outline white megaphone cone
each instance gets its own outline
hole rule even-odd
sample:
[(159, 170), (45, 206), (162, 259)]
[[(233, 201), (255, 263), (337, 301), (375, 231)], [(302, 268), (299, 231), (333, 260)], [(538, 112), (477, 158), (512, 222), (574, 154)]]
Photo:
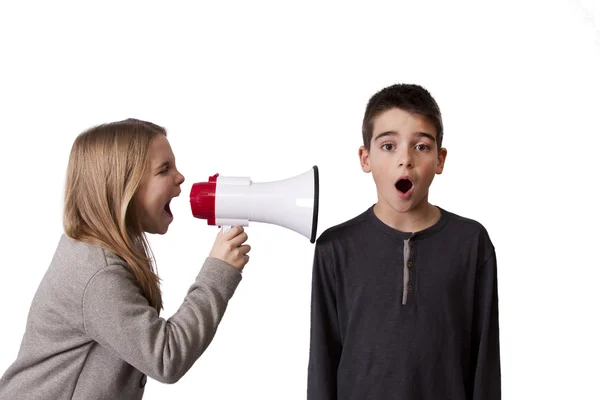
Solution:
[(209, 225), (230, 226), (248, 226), (250, 221), (268, 223), (285, 227), (301, 234), (310, 239), (311, 244), (315, 242), (318, 219), (319, 179), (317, 165), (310, 170), (297, 176), (283, 180), (263, 183), (253, 183), (249, 177), (227, 177), (217, 174), (209, 178), (208, 182), (194, 183), (190, 193), (190, 202), (193, 216), (197, 218), (206, 219)]

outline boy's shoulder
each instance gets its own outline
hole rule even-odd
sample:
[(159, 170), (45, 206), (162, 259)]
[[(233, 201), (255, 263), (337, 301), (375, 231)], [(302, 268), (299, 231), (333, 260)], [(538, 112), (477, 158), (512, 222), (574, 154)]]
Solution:
[(479, 256), (478, 266), (491, 256), (495, 254), (495, 247), (485, 226), (477, 220), (446, 211), (440, 208), (447, 221), (445, 234), (447, 239), (458, 241), (460, 244), (461, 251), (475, 251)]
[(446, 210), (440, 207), (437, 207), (441, 210), (443, 218), (447, 218), (447, 224), (450, 229), (454, 230), (458, 233), (464, 235), (473, 235), (482, 236), (489, 239), (489, 235), (487, 229), (482, 223), (477, 220), (453, 213)]
[(327, 243), (337, 240), (341, 238), (349, 236), (358, 231), (364, 230), (364, 225), (368, 220), (368, 214), (369, 210), (368, 210), (346, 221), (336, 225), (330, 227), (323, 232), (318, 238), (316, 243), (321, 245)]
[[(441, 231), (452, 236), (456, 236), (466, 238), (478, 238), (479, 240), (490, 241), (489, 235), (487, 230), (483, 224), (477, 220), (460, 215), (446, 210), (439, 206), (441, 213), (440, 221), (434, 226), (427, 229), (429, 234), (427, 236)], [(366, 224), (371, 220), (375, 218), (370, 208), (362, 213), (346, 221), (326, 229), (317, 239), (317, 245), (321, 245), (338, 241), (345, 238), (353, 237), (357, 235), (363, 237), (370, 234), (370, 228), (381, 224)], [(385, 231), (392, 231), (392, 228), (384, 227)]]

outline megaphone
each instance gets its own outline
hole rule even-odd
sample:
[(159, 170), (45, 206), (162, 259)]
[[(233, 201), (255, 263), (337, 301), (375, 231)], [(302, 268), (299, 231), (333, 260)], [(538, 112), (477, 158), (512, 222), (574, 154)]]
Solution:
[(192, 185), (190, 196), (190, 203), (193, 216), (197, 218), (206, 219), (208, 224), (226, 227), (235, 226), (248, 226), (250, 221), (268, 223), (288, 228), (309, 238), (311, 243), (315, 242), (318, 219), (319, 182), (318, 167), (314, 165), (311, 170), (294, 177), (274, 182), (255, 183), (248, 177), (227, 177), (216, 174), (208, 178), (208, 182), (199, 182)]

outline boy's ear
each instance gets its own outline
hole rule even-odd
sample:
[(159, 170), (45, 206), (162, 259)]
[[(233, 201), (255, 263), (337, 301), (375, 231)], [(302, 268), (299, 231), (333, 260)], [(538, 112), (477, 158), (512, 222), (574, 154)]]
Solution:
[(441, 174), (443, 171), (444, 166), (447, 154), (447, 149), (445, 148), (441, 148), (438, 152), (438, 157), (437, 155), (438, 162), (436, 170), (436, 174)]
[(370, 173), (371, 172), (369, 156), (369, 150), (364, 146), (360, 146), (359, 151), (359, 157), (361, 165), (362, 170), (366, 173)]

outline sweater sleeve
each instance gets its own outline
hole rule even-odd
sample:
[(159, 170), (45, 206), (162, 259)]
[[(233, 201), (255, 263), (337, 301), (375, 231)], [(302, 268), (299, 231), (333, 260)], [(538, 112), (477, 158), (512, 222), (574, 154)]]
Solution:
[(94, 275), (86, 287), (83, 298), (83, 318), (85, 330), (90, 337), (101, 345), (112, 350), (122, 359), (140, 371), (158, 381), (165, 383), (173, 383), (179, 380), (191, 367), (212, 341), (227, 305), (241, 279), (241, 273), (219, 259), (207, 258), (195, 281), (177, 312), (167, 320), (159, 317), (158, 313), (148, 302), (135, 282), (133, 275), (122, 265), (109, 265)]
[(312, 283), (311, 308), (310, 347), (309, 355), (307, 400), (337, 400), (337, 371), (342, 347), (336, 307), (336, 298), (334, 266), (327, 261), (331, 259), (328, 255), (326, 247), (317, 241), (314, 259)]
[(471, 371), (472, 381), (472, 400), (501, 400), (501, 383), (500, 360), (498, 303), (497, 274), (496, 254), (492, 253), (485, 263), (478, 269), (476, 281), (474, 315), (472, 335)]

